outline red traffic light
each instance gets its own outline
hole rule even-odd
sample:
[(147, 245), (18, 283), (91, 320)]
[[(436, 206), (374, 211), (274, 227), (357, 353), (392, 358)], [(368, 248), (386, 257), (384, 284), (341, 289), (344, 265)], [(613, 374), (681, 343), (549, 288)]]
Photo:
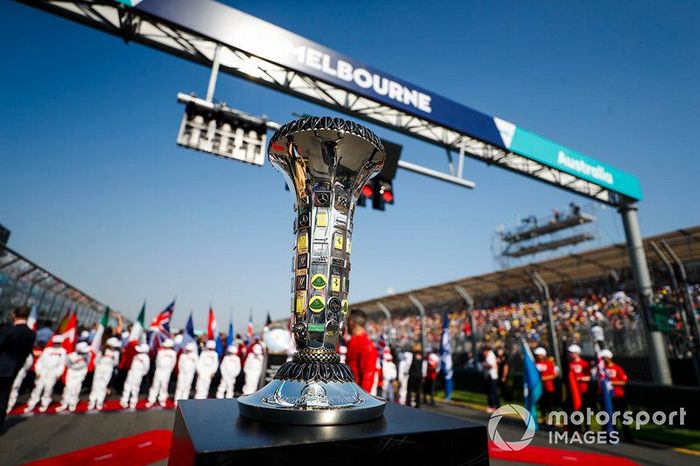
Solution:
[(394, 198), (392, 191), (387, 189), (383, 191), (382, 196), (385, 202), (388, 203), (392, 203), (393, 201), (393, 196)]
[(374, 191), (371, 185), (366, 185), (362, 188), (361, 195), (367, 198), (371, 198), (373, 196), (374, 192)]

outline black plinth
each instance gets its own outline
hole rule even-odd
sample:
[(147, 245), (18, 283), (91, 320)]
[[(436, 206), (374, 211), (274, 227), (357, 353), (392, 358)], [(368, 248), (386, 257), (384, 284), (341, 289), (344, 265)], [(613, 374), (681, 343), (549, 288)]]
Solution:
[(239, 416), (236, 400), (217, 400), (209, 399), (180, 401), (177, 411), (168, 466), (212, 465), (273, 464), (284, 466), (301, 465), (306, 466), (322, 464), (364, 466), (372, 464), (441, 465), (488, 465), (487, 435), (485, 426), (450, 417), (387, 403), (384, 418), (372, 422), (337, 426), (303, 426), (255, 422)]

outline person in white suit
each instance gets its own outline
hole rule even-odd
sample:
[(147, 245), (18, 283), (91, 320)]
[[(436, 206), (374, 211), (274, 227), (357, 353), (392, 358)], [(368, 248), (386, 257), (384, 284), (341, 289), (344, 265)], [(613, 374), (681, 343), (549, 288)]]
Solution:
[(394, 381), (396, 381), (398, 377), (398, 371), (393, 359), (391, 351), (386, 348), (383, 355), (383, 367), (382, 371), (383, 379), (383, 386), (382, 393), (385, 399), (391, 402), (395, 401), (396, 395), (394, 388)]
[(28, 371), (31, 367), (34, 361), (33, 353), (29, 353), (23, 365), (20, 369), (15, 378), (11, 389), (10, 396), (8, 402), (8, 406), (6, 412), (10, 413), (16, 403), (19, 393), (20, 389)]
[(122, 395), (120, 402), (121, 407), (126, 409), (127, 407), (134, 409), (138, 401), (143, 378), (148, 373), (150, 366), (149, 346), (144, 343), (136, 345), (135, 349), (136, 353), (133, 358), (124, 385)]
[(413, 355), (409, 350), (403, 353), (400, 363), (398, 367), (398, 377), (400, 386), (399, 389), (399, 400), (400, 404), (405, 405), (407, 400), (408, 387), (409, 371), (413, 359)]
[(205, 345), (205, 349), (199, 356), (196, 368), (197, 378), (195, 393), (195, 399), (204, 399), (208, 398), (211, 381), (218, 369), (219, 365), (219, 359), (218, 354), (215, 350), (217, 344), (212, 340), (208, 340)]
[(197, 347), (194, 342), (190, 342), (185, 345), (183, 353), (179, 356), (178, 365), (178, 375), (174, 399), (176, 404), (180, 400), (185, 399), (189, 399), (198, 359)]
[(35, 386), (31, 393), (25, 412), (31, 412), (41, 398), (40, 412), (45, 412), (52, 400), (54, 386), (57, 380), (64, 372), (67, 354), (66, 350), (62, 346), (65, 337), (59, 335), (53, 336), (52, 346), (44, 349), (37, 361), (35, 368), (36, 379), (35, 380)]
[(66, 379), (62, 397), (61, 404), (57, 407), (56, 412), (64, 411), (67, 407), (73, 413), (77, 406), (83, 382), (87, 374), (90, 356), (89, 352), (90, 350), (89, 346), (86, 342), (82, 341), (76, 344), (76, 350), (67, 356), (67, 362)]
[(146, 407), (150, 407), (154, 405), (157, 398), (161, 407), (165, 407), (168, 397), (169, 381), (177, 360), (177, 354), (174, 349), (174, 341), (168, 337), (163, 342), (157, 354), (155, 361), (155, 370), (152, 383), (149, 393)]
[(241, 362), (238, 354), (238, 350), (237, 346), (232, 344), (227, 348), (227, 354), (223, 359), (220, 366), (221, 376), (221, 381), (217, 390), (216, 398), (234, 398), (234, 387), (237, 376), (240, 374), (241, 368)]
[(263, 370), (264, 358), (262, 346), (256, 343), (252, 348), (245, 360), (244, 366), (245, 380), (243, 388), (243, 394), (249, 394), (255, 392), (258, 388), (261, 375)]
[(110, 337), (106, 342), (106, 348), (96, 356), (95, 365), (91, 390), (89, 397), (88, 411), (96, 408), (102, 410), (107, 392), (107, 388), (113, 374), (115, 368), (119, 364), (121, 343), (116, 337)]

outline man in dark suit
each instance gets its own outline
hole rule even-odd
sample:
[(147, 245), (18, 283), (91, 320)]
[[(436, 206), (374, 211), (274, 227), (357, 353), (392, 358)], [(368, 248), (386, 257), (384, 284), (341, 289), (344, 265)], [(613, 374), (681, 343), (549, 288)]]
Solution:
[(36, 335), (34, 331), (27, 326), (27, 319), (31, 310), (26, 306), (19, 306), (13, 312), (13, 324), (0, 328), (0, 433), (2, 433), (2, 428), (6, 415), (6, 411), (13, 381), (28, 355), (31, 353)]

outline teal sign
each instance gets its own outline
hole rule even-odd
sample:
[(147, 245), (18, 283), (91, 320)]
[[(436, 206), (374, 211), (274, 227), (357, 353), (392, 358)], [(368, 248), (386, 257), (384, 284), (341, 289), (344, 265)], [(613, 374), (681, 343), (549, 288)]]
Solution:
[(506, 121), (494, 118), (495, 123), (499, 130), (505, 147), (509, 150), (540, 163), (566, 173), (604, 187), (635, 200), (641, 200), (643, 197), (639, 180), (632, 175), (600, 162), (569, 148), (560, 145)]

